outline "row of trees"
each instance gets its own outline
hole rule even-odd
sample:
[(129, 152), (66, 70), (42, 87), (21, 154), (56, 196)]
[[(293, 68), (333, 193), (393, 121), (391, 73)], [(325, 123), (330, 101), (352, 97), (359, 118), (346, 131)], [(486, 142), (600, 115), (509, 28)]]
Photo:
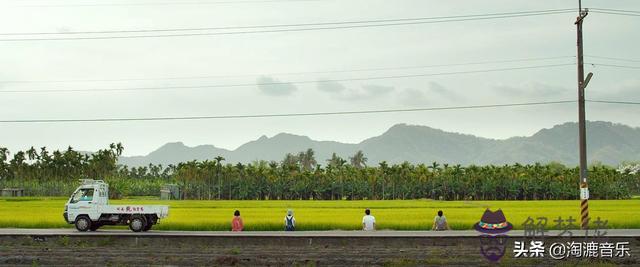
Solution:
[(0, 146), (0, 179), (7, 179), (36, 180), (41, 181), (54, 180), (59, 181), (63, 180), (76, 179), (80, 177), (98, 178), (112, 175), (118, 169), (117, 160), (124, 148), (120, 142), (116, 144), (110, 144), (109, 149), (103, 149), (91, 154), (76, 151), (71, 147), (64, 151), (56, 150), (50, 153), (45, 146), (38, 150), (32, 147), (26, 151), (19, 151), (13, 154), (13, 158), (9, 160), (10, 151), (6, 148)]
[[(132, 195), (157, 195), (163, 184), (174, 183), (180, 186), (184, 199), (321, 199), (325, 200), (346, 199), (410, 199), (425, 198), (449, 200), (501, 200), (574, 199), (578, 197), (578, 168), (569, 168), (559, 163), (522, 165), (518, 164), (498, 166), (467, 166), (432, 163), (428, 165), (404, 163), (400, 164), (380, 163), (376, 166), (366, 166), (367, 159), (361, 150), (347, 160), (333, 154), (323, 167), (316, 159), (312, 149), (295, 154), (287, 154), (281, 162), (258, 161), (250, 164), (227, 163), (223, 157), (217, 157), (212, 160), (183, 162), (176, 165), (151, 165), (131, 168), (117, 164), (117, 158), (121, 155), (123, 148), (121, 144), (111, 144), (109, 148), (90, 154), (78, 152), (70, 147), (66, 150), (49, 152), (44, 148), (16, 152), (9, 160), (9, 150), (0, 147), (0, 187), (23, 187), (29, 195), (68, 195), (75, 187), (79, 178), (106, 179), (111, 185), (112, 197)], [(605, 166), (590, 166), (589, 177), (592, 198), (609, 199), (628, 198), (640, 190), (640, 174), (632, 168), (621, 171)]]

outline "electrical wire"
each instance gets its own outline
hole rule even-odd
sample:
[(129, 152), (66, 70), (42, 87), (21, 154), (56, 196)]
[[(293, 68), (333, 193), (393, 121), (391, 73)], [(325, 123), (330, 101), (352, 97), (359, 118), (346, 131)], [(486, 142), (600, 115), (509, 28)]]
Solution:
[(610, 12), (628, 13), (631, 13), (640, 14), (640, 11), (632, 10), (628, 10), (614, 9), (604, 8), (592, 7), (594, 8), (589, 8), (589, 10), (603, 11)]
[(7, 7), (26, 7), (30, 8), (35, 7), (89, 7), (112, 6), (156, 6), (179, 5), (212, 5), (235, 4), (242, 4), (265, 3), (276, 3), (287, 2), (291, 3), (300, 2), (319, 2), (319, 0), (251, 0), (245, 1), (235, 0), (233, 1), (195, 1), (191, 2), (187, 1), (173, 2), (133, 3), (132, 4), (130, 0), (129, 3), (95, 4), (46, 4), (24, 5), (11, 5)]
[(34, 32), (12, 33), (0, 33), (0, 35), (62, 35), (85, 34), (103, 34), (126, 33), (141, 33), (166, 32), (189, 31), (225, 30), (251, 29), (264, 28), (303, 27), (354, 24), (379, 23), (385, 23), (428, 20), (443, 20), (464, 18), (487, 17), (513, 15), (522, 15), (542, 13), (568, 12), (571, 9), (554, 9), (552, 10), (530, 11), (498, 13), (467, 15), (428, 17), (407, 18), (389, 19), (367, 20), (341, 21), (335, 22), (304, 23), (288, 24), (255, 25), (243, 26), (209, 27), (183, 28), (157, 29), (116, 30), (92, 31), (58, 32)]
[[(344, 115), (376, 114), (383, 113), (392, 113), (449, 110), (463, 110), (478, 109), (511, 107), (532, 106), (561, 104), (576, 103), (576, 100), (560, 100), (558, 101), (528, 102), (520, 103), (495, 104), (481, 105), (458, 106), (438, 107), (432, 107), (405, 109), (383, 109), (371, 110), (349, 111), (323, 112), (299, 113), (285, 113), (263, 114), (229, 115), (201, 116), (185, 116), (163, 117), (141, 117), (119, 118), (98, 118), (76, 119), (29, 119), (7, 120), (0, 120), (0, 123), (68, 123), (91, 122), (116, 122), (139, 121), (164, 121), (187, 120), (229, 119), (269, 118), (278, 117), (294, 117), (317, 116)], [(597, 100), (585, 100), (586, 102), (611, 104), (640, 105), (640, 102), (619, 101)]]
[(601, 100), (584, 100), (587, 102), (598, 103), (615, 104), (633, 105), (640, 105), (640, 102), (624, 101), (619, 101)]
[[(318, 116), (343, 115), (377, 114), (382, 113), (392, 113), (449, 110), (466, 110), (475, 109), (498, 108), (511, 107), (532, 106), (576, 103), (576, 100), (561, 100), (557, 101), (530, 102), (518, 103), (497, 104), (479, 105), (459, 106), (437, 107), (432, 107), (405, 109), (384, 109), (351, 111), (322, 112), (300, 113), (285, 113), (263, 114), (227, 115), (203, 116), (185, 116), (163, 117), (141, 117), (119, 118), (97, 118), (75, 119), (29, 119), (7, 120), (0, 120), (0, 123), (69, 123), (92, 122), (117, 122), (140, 121), (165, 121), (188, 120), (228, 119), (272, 118), (277, 117), (295, 117)], [(640, 105), (640, 102), (619, 101), (599, 100), (585, 100), (586, 102), (611, 104)]]
[(571, 103), (575, 103), (575, 100), (563, 100), (561, 101), (529, 102), (523, 103), (494, 104), (484, 105), (459, 106), (439, 107), (414, 108), (410, 109), (382, 109), (372, 110), (350, 111), (324, 112), (302, 113), (259, 114), (235, 115), (199, 116), (154, 117), (118, 118), (99, 118), (77, 119), (33, 119), (11, 120), (0, 120), (0, 123), (58, 123), (81, 122), (114, 122), (137, 121), (162, 121), (185, 120), (227, 119), (267, 118), (278, 117), (292, 117), (315, 116), (342, 115), (372, 114), (387, 113), (410, 112), (428, 111), (449, 110), (462, 110), (473, 109), (496, 108), (507, 107), (530, 106), (560, 104)]
[(590, 65), (591, 65), (595, 67), (603, 66), (606, 67), (611, 67), (627, 69), (640, 69), (640, 66), (636, 66), (620, 65), (612, 64), (594, 63), (584, 63)]
[(557, 56), (553, 57), (526, 58), (480, 61), (460, 63), (413, 66), (385, 67), (352, 69), (313, 71), (299, 72), (284, 72), (274, 73), (252, 74), (224, 75), (213, 75), (191, 76), (168, 77), (148, 78), (127, 78), (105, 79), (80, 79), (72, 80), (73, 79), (64, 80), (0, 80), (0, 83), (67, 83), (90, 82), (111, 82), (134, 81), (172, 80), (204, 79), (213, 78), (253, 77), (266, 76), (302, 75), (309, 74), (319, 74), (342, 73), (378, 71), (388, 71), (431, 68), (465, 66), (490, 64), (501, 63), (506, 63), (525, 62), (575, 58), (575, 56)]
[[(195, 32), (164, 34), (142, 35), (97, 36), (69, 37), (22, 38), (18, 38), (0, 39), (0, 42), (31, 41), (48, 41), (71, 40), (90, 40), (113, 39), (148, 38), (173, 37), (196, 36), (231, 35), (242, 34), (292, 32), (362, 28), (425, 24), (453, 22), (511, 18), (534, 16), (569, 13), (573, 11), (565, 10), (558, 11), (541, 11), (501, 13), (497, 13), (493, 15), (472, 15), (441, 17), (401, 19), (387, 20), (367, 21), (336, 22), (296, 24), (299, 25), (316, 25), (316, 26), (308, 28), (263, 29), (265, 28), (284, 27), (302, 27), (295, 24), (272, 25), (244, 26), (234, 27), (200, 28), (164, 29), (142, 30), (127, 30), (126, 32), (150, 32), (167, 31), (171, 32), (180, 31), (194, 31), (230, 29), (244, 29), (257, 28), (260, 30), (231, 31), (225, 32)], [(88, 31), (77, 33), (92, 34), (97, 34), (125, 32), (125, 31)], [(54, 33), (46, 33), (6, 33), (3, 35), (48, 35)], [(376, 24), (362, 24), (364, 23), (378, 23)], [(335, 26), (324, 26), (326, 25), (337, 25)]]
[(632, 59), (621, 58), (613, 57), (598, 56), (594, 55), (586, 55), (584, 56), (589, 57), (603, 59), (614, 60), (619, 61), (636, 62), (640, 62), (640, 60)]
[(518, 67), (488, 69), (468, 71), (447, 72), (420, 74), (378, 76), (354, 78), (315, 80), (308, 80), (285, 82), (252, 83), (230, 84), (207, 85), (185, 86), (148, 87), (116, 88), (84, 89), (56, 89), (34, 90), (2, 90), (0, 93), (41, 93), (64, 92), (117, 92), (140, 91), (177, 90), (175, 89), (194, 89), (217, 88), (242, 87), (255, 86), (267, 86), (292, 84), (322, 83), (335, 82), (360, 81), (373, 80), (393, 79), (421, 77), (467, 74), (484, 73), (530, 69), (548, 68), (575, 65), (575, 63), (566, 63), (564, 64), (554, 64)]
[(600, 11), (596, 10), (594, 11), (590, 11), (590, 12), (602, 14), (616, 15), (629, 16), (640, 16), (640, 14), (630, 13), (611, 12), (605, 11)]

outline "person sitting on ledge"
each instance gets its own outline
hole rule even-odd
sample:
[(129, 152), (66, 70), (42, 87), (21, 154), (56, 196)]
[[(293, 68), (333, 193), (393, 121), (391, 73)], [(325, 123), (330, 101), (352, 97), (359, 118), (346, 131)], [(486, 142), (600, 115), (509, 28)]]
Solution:
[(284, 219), (285, 227), (285, 231), (295, 231), (295, 219), (293, 216), (293, 212), (290, 208), (287, 212), (287, 214)]
[(232, 231), (236, 232), (243, 231), (243, 222), (241, 216), (240, 218), (240, 214), (239, 210), (236, 210), (234, 213), (234, 217), (232, 220)]
[(438, 215), (434, 218), (434, 222), (432, 228), (432, 230), (437, 231), (451, 230), (447, 222), (446, 218), (443, 214), (442, 210), (438, 210)]
[(374, 231), (376, 226), (376, 224), (375, 217), (369, 214), (371, 213), (369, 209), (366, 209), (365, 211), (365, 215), (362, 220), (363, 230), (366, 231)]

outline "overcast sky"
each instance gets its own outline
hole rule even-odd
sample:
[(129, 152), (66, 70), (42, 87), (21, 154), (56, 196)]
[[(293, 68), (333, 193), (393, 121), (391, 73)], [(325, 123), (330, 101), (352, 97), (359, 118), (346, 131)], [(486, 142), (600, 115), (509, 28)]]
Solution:
[[(382, 27), (267, 33), (127, 39), (0, 42), (0, 91), (90, 89), (249, 84), (244, 86), (146, 91), (89, 91), (33, 93), (0, 92), (0, 120), (200, 116), (321, 112), (455, 106), (565, 100), (576, 100), (576, 68), (572, 65), (495, 72), (336, 82), (325, 81), (372, 77), (459, 72), (575, 63), (575, 13), (539, 16)], [(424, 125), (445, 130), (498, 139), (530, 135), (541, 129), (578, 119), (575, 103), (545, 106), (336, 116), (135, 122), (36, 123), (0, 123), (0, 145), (13, 151), (44, 146), (54, 149), (63, 149), (70, 145), (79, 150), (92, 151), (105, 147), (112, 142), (123, 142), (126, 155), (144, 155), (168, 142), (181, 141), (188, 145), (210, 144), (231, 150), (248, 141), (282, 132), (306, 135), (314, 139), (355, 143), (382, 133), (396, 123)], [(465, 15), (570, 8), (577, 8), (577, 0), (515, 1), (449, 1), (405, 0), (230, 1), (212, 0), (138, 0), (118, 1), (96, 0), (1, 0), (0, 5), (0, 33), (55, 32), (214, 27), (329, 22)], [(586, 94), (589, 99), (640, 101), (640, 69), (606, 67), (599, 63), (640, 67), (640, 62), (616, 61), (588, 56), (612, 57), (640, 60), (640, 17), (590, 13), (584, 23), (585, 54), (586, 70), (595, 74)], [(640, 127), (640, 107), (587, 103), (587, 119), (604, 120)], [(640, 1), (584, 0), (583, 6), (640, 11)], [(494, 63), (422, 68), (403, 67), (482, 62)], [(0, 35), (0, 39), (56, 37), (47, 35), (25, 36)], [(496, 63), (502, 60), (550, 58), (554, 59)], [(387, 70), (319, 73), (324, 71), (375, 69)], [(209, 78), (168, 79), (193, 76)], [(278, 85), (256, 85), (281, 81)], [(80, 82), (76, 80), (112, 80)]]

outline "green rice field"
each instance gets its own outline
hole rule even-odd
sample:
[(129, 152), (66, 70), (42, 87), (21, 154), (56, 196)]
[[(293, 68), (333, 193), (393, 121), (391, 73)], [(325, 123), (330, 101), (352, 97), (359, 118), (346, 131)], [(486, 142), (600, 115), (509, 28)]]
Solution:
[[(163, 230), (225, 231), (230, 230), (230, 223), (234, 210), (239, 209), (245, 224), (245, 230), (252, 231), (282, 230), (286, 209), (293, 209), (297, 224), (297, 230), (353, 230), (360, 229), (364, 208), (370, 208), (377, 221), (378, 229), (403, 230), (429, 230), (437, 210), (443, 210), (453, 230), (469, 230), (478, 221), (486, 208), (503, 210), (509, 222), (513, 224), (515, 229), (523, 229), (522, 224), (528, 216), (548, 218), (547, 229), (554, 229), (554, 220), (560, 216), (565, 220), (571, 215), (579, 225), (579, 200), (537, 201), (449, 201), (415, 200), (343, 201), (233, 201), (200, 200), (162, 201), (151, 198), (136, 198), (110, 201), (114, 204), (161, 204), (170, 206), (169, 217), (161, 221), (154, 229)], [(62, 215), (67, 198), (0, 198), (0, 228), (70, 228), (74, 226), (65, 223)], [(640, 229), (640, 199), (635, 198), (628, 200), (593, 200), (589, 202), (590, 214), (593, 220), (597, 217), (608, 221), (608, 228), (617, 228)]]

